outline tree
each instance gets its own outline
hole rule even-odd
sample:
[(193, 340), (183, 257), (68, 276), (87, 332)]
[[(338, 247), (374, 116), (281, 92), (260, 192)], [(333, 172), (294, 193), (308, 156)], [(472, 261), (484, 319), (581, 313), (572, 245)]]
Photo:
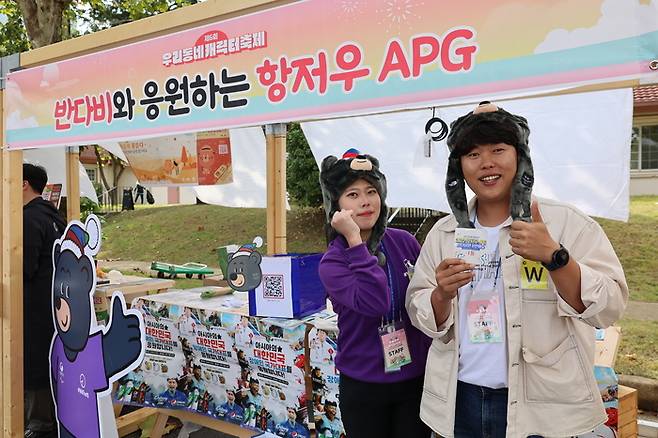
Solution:
[(44, 46), (85, 33), (90, 33), (196, 3), (200, 0), (0, 0), (0, 14), (7, 16), (7, 21), (0, 25), (0, 57)]
[(317, 207), (322, 205), (322, 196), (319, 184), (319, 173), (318, 168), (307, 141), (299, 124), (297, 123), (292, 123), (288, 125), (287, 139), (287, 190), (292, 200), (299, 205)]
[[(125, 169), (125, 165), (119, 158), (96, 145), (93, 146), (97, 160), (99, 171), (104, 188), (108, 192), (112, 205), (117, 202), (117, 189), (118, 182)], [(112, 185), (109, 184), (104, 169), (108, 167), (112, 170)]]
[(0, 1), (0, 13), (6, 17), (6, 21), (0, 25), (0, 57), (22, 52), (28, 50), (30, 47), (23, 20), (18, 4), (10, 0), (8, 1)]
[[(189, 5), (196, 4), (199, 0), (0, 0), (0, 14), (6, 16), (6, 23), (0, 23), (0, 57), (26, 51), (32, 48), (39, 48), (80, 34), (78, 27), (85, 29), (85, 33), (93, 32)], [(99, 166), (99, 171), (105, 190), (109, 191), (116, 187), (125, 167), (122, 161), (113, 155), (93, 145)], [(109, 165), (113, 171), (113, 183), (111, 187), (103, 170)], [(110, 193), (112, 197), (116, 197), (116, 190)]]
[(199, 0), (114, 0), (110, 1), (106, 0), (83, 0), (77, 10), (77, 17), (93, 32), (158, 14), (176, 9), (181, 7), (198, 3)]
[(30, 40), (32, 48), (37, 48), (49, 45), (62, 40), (62, 25), (64, 17), (64, 13), (71, 4), (71, 0), (16, 0), (20, 8), (23, 18), (23, 22)]

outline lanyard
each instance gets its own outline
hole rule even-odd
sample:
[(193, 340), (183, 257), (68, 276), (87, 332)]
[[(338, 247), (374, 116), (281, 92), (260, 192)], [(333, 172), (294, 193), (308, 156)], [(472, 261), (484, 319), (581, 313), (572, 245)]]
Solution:
[[(392, 271), (392, 267), (390, 263), (390, 259), (387, 254), (384, 245), (382, 241), (382, 250), (386, 257), (386, 264), (387, 270), (386, 270), (388, 285), (390, 291), (391, 297), (391, 307), (389, 311), (386, 316), (386, 322), (387, 324), (395, 321), (396, 313), (396, 291), (393, 285)], [(382, 328), (384, 325), (384, 317), (382, 317)], [(401, 312), (398, 308), (400, 319), (401, 321)]]

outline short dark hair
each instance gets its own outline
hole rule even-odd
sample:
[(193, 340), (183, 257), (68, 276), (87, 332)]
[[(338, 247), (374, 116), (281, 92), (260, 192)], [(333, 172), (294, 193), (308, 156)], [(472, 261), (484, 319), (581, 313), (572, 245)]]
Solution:
[(31, 164), (27, 163), (23, 163), (23, 181), (27, 181), (30, 187), (37, 193), (41, 195), (46, 185), (48, 180), (48, 176), (46, 171), (44, 167)]
[(507, 123), (501, 123), (491, 120), (483, 120), (476, 124), (466, 133), (460, 138), (455, 151), (457, 156), (462, 156), (468, 153), (474, 148), (481, 145), (504, 143), (513, 146), (517, 146), (520, 141), (518, 130), (513, 126)]

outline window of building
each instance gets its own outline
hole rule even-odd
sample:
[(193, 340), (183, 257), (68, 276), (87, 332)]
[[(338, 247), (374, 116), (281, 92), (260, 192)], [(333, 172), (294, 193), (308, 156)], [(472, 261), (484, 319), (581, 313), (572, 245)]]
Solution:
[(658, 170), (658, 124), (652, 125), (643, 125), (633, 127), (633, 131), (631, 145), (631, 170)]
[(96, 169), (92, 168), (85, 168), (87, 174), (89, 178), (92, 182), (96, 182)]

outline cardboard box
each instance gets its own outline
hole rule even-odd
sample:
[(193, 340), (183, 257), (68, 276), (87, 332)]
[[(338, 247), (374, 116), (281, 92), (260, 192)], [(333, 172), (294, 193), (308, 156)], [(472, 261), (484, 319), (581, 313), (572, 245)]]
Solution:
[(318, 267), (322, 254), (285, 254), (271, 257), (267, 256), (263, 257), (261, 263), (262, 280), (259, 286), (249, 292), (249, 316), (291, 318), (301, 318), (324, 309), (326, 305), (326, 295), (318, 274)]
[(638, 394), (636, 389), (627, 387), (619, 384), (619, 405), (618, 428), (620, 438), (632, 438), (637, 437), (638, 432), (637, 415)]
[(614, 368), (616, 358), (621, 336), (621, 327), (611, 326), (604, 330), (602, 329), (597, 329), (595, 348), (595, 356), (594, 361), (596, 366), (610, 367)]

